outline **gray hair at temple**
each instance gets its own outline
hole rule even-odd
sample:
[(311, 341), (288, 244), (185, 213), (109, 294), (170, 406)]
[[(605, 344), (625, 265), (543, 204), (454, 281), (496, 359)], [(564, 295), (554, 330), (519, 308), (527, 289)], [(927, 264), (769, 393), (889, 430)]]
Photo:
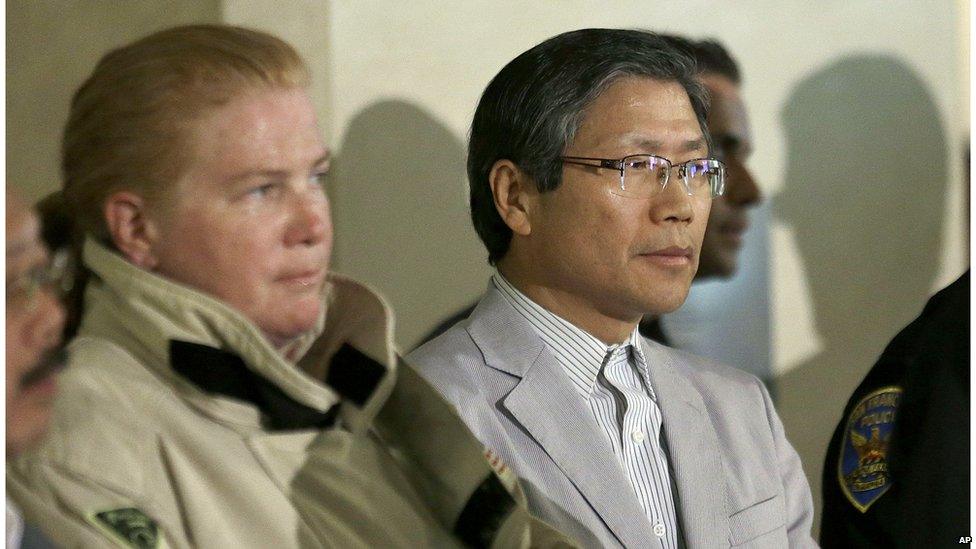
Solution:
[(471, 217), (476, 231), (488, 250), (488, 262), (495, 265), (507, 252), (513, 234), (495, 209), (489, 178), (493, 166), (498, 160), (508, 159), (533, 180), (540, 193), (557, 189), (561, 181), (562, 165), (559, 158), (574, 138), (589, 105), (618, 78), (634, 76), (679, 83), (687, 93), (705, 138), (710, 141), (705, 123), (707, 104), (705, 90), (695, 77), (696, 72), (694, 59), (660, 35), (640, 30), (605, 29), (583, 29), (557, 35), (528, 50), (506, 65), (491, 81), (481, 97), (471, 126), (467, 165), (470, 188)]

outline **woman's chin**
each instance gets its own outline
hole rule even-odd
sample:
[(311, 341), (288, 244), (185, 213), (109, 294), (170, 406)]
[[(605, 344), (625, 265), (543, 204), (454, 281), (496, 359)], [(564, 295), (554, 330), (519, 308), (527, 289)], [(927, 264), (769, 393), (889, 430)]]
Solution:
[(276, 348), (280, 348), (313, 329), (318, 321), (322, 304), (318, 303), (313, 306), (297, 307), (284, 312), (281, 317), (274, 319), (268, 319), (264, 322), (258, 325)]

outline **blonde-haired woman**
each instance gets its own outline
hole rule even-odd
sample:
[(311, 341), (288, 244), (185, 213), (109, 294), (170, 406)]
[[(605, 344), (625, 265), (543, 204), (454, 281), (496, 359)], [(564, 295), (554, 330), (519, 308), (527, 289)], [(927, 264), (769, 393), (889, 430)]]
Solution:
[(109, 539), (133, 546), (210, 547), (413, 547), (520, 543), (531, 520), (524, 512), (524, 500), (513, 477), (493, 473), (477, 444), (446, 404), (394, 356), (388, 307), (365, 287), (328, 273), (333, 231), (322, 180), (329, 167), (329, 150), (322, 142), (308, 92), (309, 69), (291, 46), (268, 34), (231, 26), (188, 26), (161, 31), (106, 55), (74, 96), (63, 147), (64, 199), (84, 235), (83, 260), (90, 273), (81, 323), (47, 443), (8, 468), (8, 487), (28, 518), (65, 546), (104, 546)]

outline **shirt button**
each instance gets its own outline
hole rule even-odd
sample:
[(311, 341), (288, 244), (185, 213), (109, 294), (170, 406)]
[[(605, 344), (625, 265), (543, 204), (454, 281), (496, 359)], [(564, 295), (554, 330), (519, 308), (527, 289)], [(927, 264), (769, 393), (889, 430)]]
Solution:
[(663, 524), (659, 523), (654, 525), (653, 530), (654, 534), (659, 537), (663, 537), (664, 536), (666, 532), (666, 528)]
[(645, 432), (638, 430), (636, 430), (631, 433), (631, 437), (634, 442), (638, 444), (642, 443), (645, 439)]

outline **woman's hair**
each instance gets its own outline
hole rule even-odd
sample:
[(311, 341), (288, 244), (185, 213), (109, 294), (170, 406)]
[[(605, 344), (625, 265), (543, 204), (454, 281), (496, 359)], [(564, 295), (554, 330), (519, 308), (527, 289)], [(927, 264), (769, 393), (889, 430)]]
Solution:
[(65, 201), (75, 219), (76, 230), (89, 233), (106, 242), (110, 241), (103, 213), (105, 198), (122, 189), (137, 191), (147, 198), (156, 198), (180, 177), (191, 152), (187, 144), (191, 124), (210, 111), (251, 90), (303, 88), (309, 85), (309, 70), (296, 50), (284, 41), (266, 33), (238, 27), (218, 25), (191, 25), (163, 30), (106, 54), (74, 95), (62, 142), (62, 165)]

